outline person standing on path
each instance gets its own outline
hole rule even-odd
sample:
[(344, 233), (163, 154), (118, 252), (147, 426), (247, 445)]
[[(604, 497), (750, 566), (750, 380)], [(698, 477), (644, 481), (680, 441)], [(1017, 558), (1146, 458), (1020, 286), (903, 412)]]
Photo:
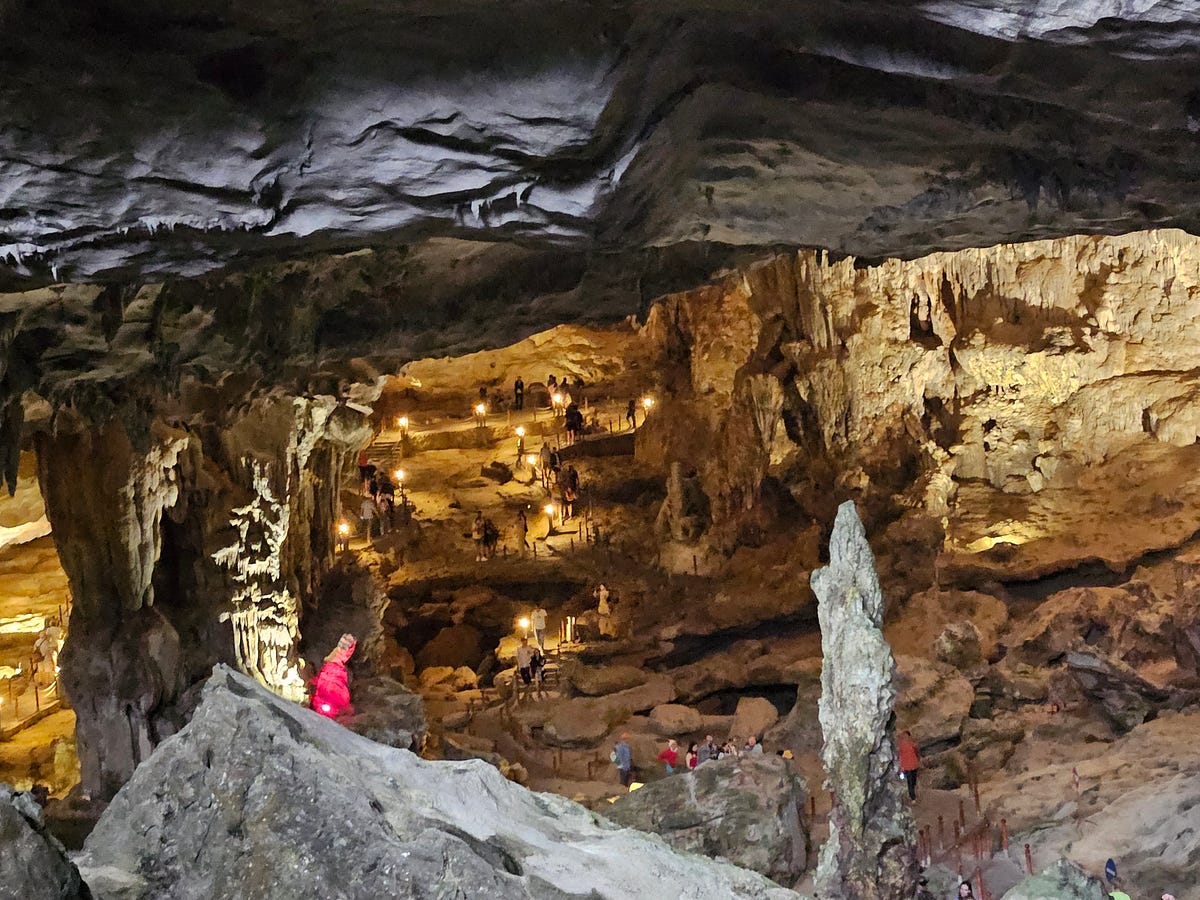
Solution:
[(522, 377), (518, 376), (514, 384), (514, 409), (519, 411), (523, 409), (524, 394), (525, 384)]
[(478, 510), (472, 526), (471, 536), (475, 547), (475, 561), (480, 562), (486, 560), (484, 547), (485, 529), (485, 524), (482, 512)]
[(678, 763), (678, 742), (674, 739), (670, 739), (667, 743), (666, 747), (659, 753), (657, 759), (664, 764), (666, 774), (673, 774)]
[(595, 590), (593, 594), (597, 599), (598, 628), (602, 637), (616, 637), (616, 631), (612, 621), (611, 607), (609, 602), (610, 592), (602, 582)]
[(920, 767), (920, 755), (909, 731), (903, 731), (897, 742), (897, 748), (901, 773), (906, 783), (910, 800), (915, 802), (916, 796), (918, 772)]
[(527, 699), (531, 699), (531, 685), (533, 681), (533, 661), (535, 652), (528, 642), (528, 638), (522, 638), (521, 642), (516, 651), (516, 659), (518, 679), (514, 680), (514, 693), (519, 703), (523, 695)]
[(517, 520), (517, 528), (521, 551), (522, 553), (527, 552), (530, 548), (527, 537), (529, 529), (526, 513), (524, 507), (518, 509), (516, 518)]
[(629, 732), (623, 732), (613, 750), (614, 761), (617, 766), (620, 782), (627, 790), (632, 782), (632, 752), (629, 743)]
[(530, 616), (531, 623), (538, 646), (543, 654), (546, 652), (545, 647), (545, 639), (547, 615), (547, 611), (540, 604), (537, 608), (533, 610)]

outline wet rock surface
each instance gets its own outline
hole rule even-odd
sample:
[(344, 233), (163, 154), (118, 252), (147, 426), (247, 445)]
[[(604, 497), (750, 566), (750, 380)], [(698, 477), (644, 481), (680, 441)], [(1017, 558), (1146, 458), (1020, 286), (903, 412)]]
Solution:
[(768, 876), (783, 885), (793, 885), (806, 869), (809, 850), (808, 824), (805, 820), (806, 787), (802, 779), (792, 771), (786, 761), (775, 757), (751, 756), (703, 763), (692, 772), (673, 775), (616, 799), (606, 814), (618, 824), (659, 835), (673, 848), (721, 858)]
[(122, 897), (229, 898), (328, 895), (331, 885), (343, 897), (420, 896), (431, 890), (500, 897), (623, 897), (653, 893), (665, 877), (680, 897), (784, 898), (797, 896), (748, 871), (675, 852), (633, 831), (617, 829), (567, 800), (526, 792), (484, 762), (426, 763), (406, 752), (373, 744), (310, 712), (283, 702), (240, 675), (218, 668), (190, 726), (159, 749), (115, 799), (89, 839), (80, 863), (102, 897), (106, 886), (121, 883)]

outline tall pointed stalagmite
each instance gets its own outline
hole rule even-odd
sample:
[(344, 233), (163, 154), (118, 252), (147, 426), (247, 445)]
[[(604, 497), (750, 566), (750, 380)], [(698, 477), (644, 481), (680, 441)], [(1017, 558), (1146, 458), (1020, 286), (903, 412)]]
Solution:
[(824, 736), (822, 755), (829, 788), (834, 796), (829, 836), (820, 853), (815, 887), (821, 898), (868, 900), (907, 900), (914, 895), (917, 873), (913, 820), (902, 794), (894, 748), (894, 658), (882, 632), (883, 601), (872, 552), (853, 503), (848, 500), (839, 507), (830, 543), (830, 564), (812, 574), (811, 585), (817, 597), (823, 656), (819, 716)]

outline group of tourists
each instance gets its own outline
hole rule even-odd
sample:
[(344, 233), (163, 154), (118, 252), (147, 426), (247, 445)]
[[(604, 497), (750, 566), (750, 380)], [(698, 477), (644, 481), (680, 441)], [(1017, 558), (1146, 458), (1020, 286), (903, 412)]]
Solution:
[[(657, 761), (663, 765), (664, 772), (669, 775), (679, 770), (691, 772), (704, 763), (724, 758), (737, 758), (763, 754), (763, 747), (753, 734), (740, 747), (738, 739), (732, 737), (719, 745), (710, 733), (702, 742), (691, 742), (681, 759), (679, 742), (670, 738), (657, 756)], [(628, 732), (623, 732), (613, 748), (609, 758), (617, 768), (620, 783), (627, 788), (632, 784), (634, 769)], [(784, 750), (781, 755), (791, 759), (791, 753)]]
[(369, 539), (374, 536), (389, 533), (396, 527), (396, 498), (397, 486), (388, 475), (369, 460), (365, 448), (359, 455), (358, 465), (360, 474), (362, 499), (359, 510), (359, 520), (363, 535)]
[[(541, 699), (545, 696), (543, 691), (546, 659), (543, 646), (530, 645), (528, 637), (523, 637), (516, 653), (517, 677), (514, 682), (514, 696), (517, 702), (530, 699), (536, 691), (536, 699)], [(544, 642), (544, 623), (543, 625), (543, 644)]]
[(477, 511), (472, 525), (471, 536), (475, 549), (475, 562), (486, 561), (494, 556), (499, 542), (500, 533), (492, 519), (483, 515), (482, 511)]

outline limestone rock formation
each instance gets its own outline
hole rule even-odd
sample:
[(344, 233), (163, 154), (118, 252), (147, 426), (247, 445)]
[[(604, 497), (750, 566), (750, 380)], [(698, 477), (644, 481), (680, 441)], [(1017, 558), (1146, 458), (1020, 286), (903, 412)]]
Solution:
[(1012, 888), (1003, 895), (1002, 900), (1104, 900), (1109, 895), (1101, 881), (1088, 875), (1066, 860), (1061, 860), (1036, 875), (1028, 878)]
[(830, 815), (830, 835), (821, 849), (816, 879), (817, 891), (822, 896), (859, 898), (863, 900), (909, 900), (916, 886), (917, 868), (913, 819), (901, 794), (892, 727), (895, 663), (882, 633), (883, 598), (874, 567), (874, 559), (853, 503), (848, 501), (839, 507), (830, 542), (830, 565), (813, 573), (811, 586), (817, 596), (823, 655), (819, 715), (824, 738), (822, 756), (829, 788), (836, 798)]
[(427, 763), (406, 752), (376, 745), (315, 714), (280, 699), (243, 676), (218, 667), (205, 689), (204, 698), (189, 726), (161, 745), (116, 797), (87, 841), (80, 869), (100, 893), (119, 878), (127, 900), (171, 897), (180, 900), (330, 896), (353, 898), (440, 895), (507, 898), (652, 896), (667, 882), (676, 896), (694, 899), (713, 897), (783, 900), (798, 896), (740, 868), (677, 853), (634, 831), (618, 829), (569, 801), (523, 790), (483, 761)]
[(807, 867), (809, 838), (804, 810), (807, 797), (806, 785), (780, 757), (729, 758), (701, 764), (694, 772), (667, 777), (616, 799), (607, 812), (608, 817), (619, 824), (662, 836), (675, 849), (721, 858), (765, 875), (784, 885), (794, 885)]
[(730, 733), (743, 742), (752, 736), (761, 741), (764, 733), (775, 724), (779, 717), (778, 711), (770, 701), (761, 697), (743, 697), (738, 700)]
[(68, 858), (62, 845), (45, 830), (41, 808), (30, 794), (14, 792), (7, 784), (0, 784), (0, 900), (90, 900), (92, 895), (81, 879), (77, 868)]

